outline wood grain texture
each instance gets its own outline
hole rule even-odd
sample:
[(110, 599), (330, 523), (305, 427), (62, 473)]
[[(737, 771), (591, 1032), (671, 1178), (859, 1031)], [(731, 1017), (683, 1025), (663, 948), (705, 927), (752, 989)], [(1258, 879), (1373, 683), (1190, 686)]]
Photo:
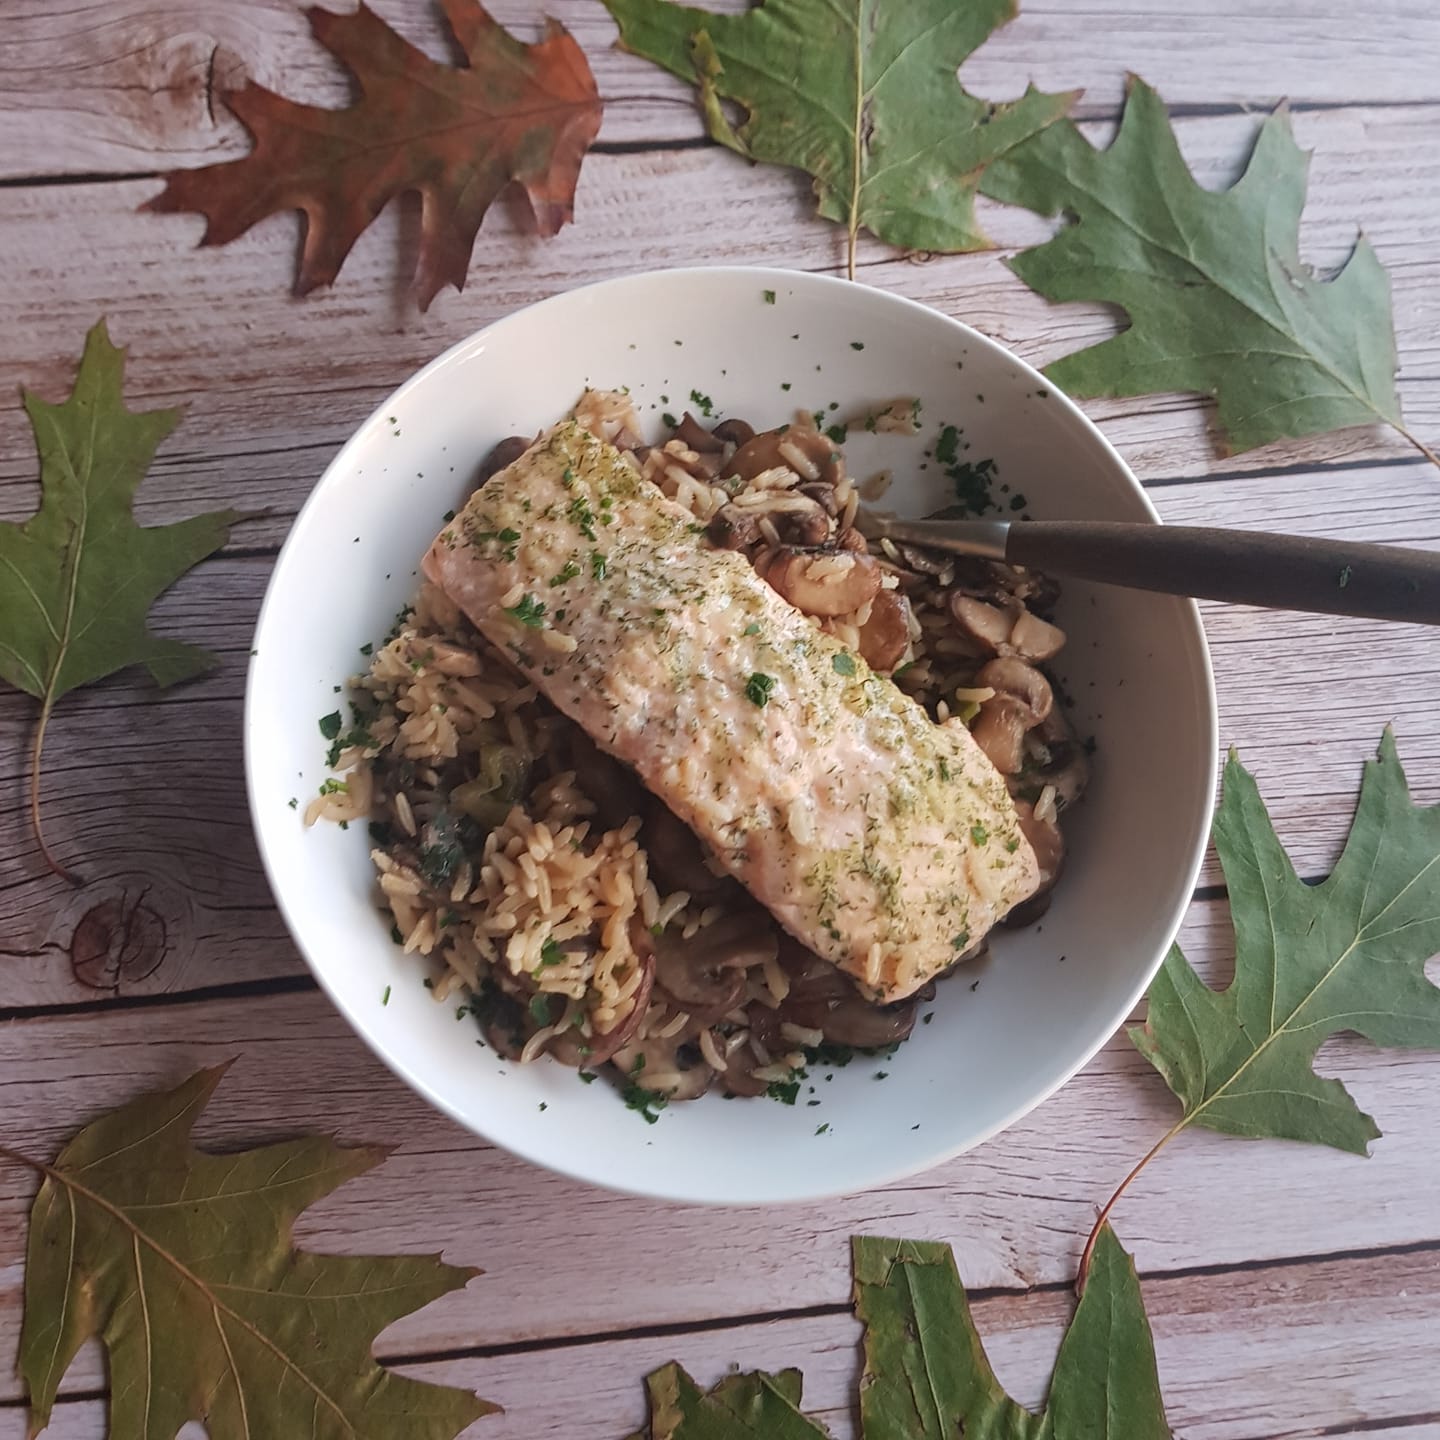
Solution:
[[(0, 55), (0, 178), (137, 171), (209, 163), (244, 153), (244, 131), (225, 110), (218, 93), (249, 79), (308, 103), (339, 106), (349, 97), (341, 69), (311, 37), (297, 7), (286, 0), (252, 0), (241, 6), (218, 0), (72, 0), (60, 10), (46, 0), (10, 0)], [(1440, 100), (1432, 57), (1440, 50), (1440, 19), (1426, 0), (1397, 0), (1359, 12), (1342, 0), (1307, 4), (1300, 19), (1287, 0), (1224, 0), (1198, 13), (1182, 0), (1111, 0), (1099, 14), (1059, 0), (1030, 5), (962, 67), (962, 80), (975, 94), (1000, 101), (1019, 94), (1026, 78), (1049, 90), (1087, 89), (1078, 113), (1104, 116), (1118, 108), (1126, 69), (1145, 76), (1174, 106), (1260, 109), (1286, 99), (1298, 108), (1367, 102), (1422, 105)], [(589, 0), (553, 0), (544, 8), (568, 27), (586, 51), (607, 106), (601, 144), (673, 143), (698, 139), (704, 132), (689, 90), (667, 74), (612, 47), (617, 30), (603, 9)], [(375, 0), (373, 7), (404, 36), (439, 59), (449, 52), (436, 11), (404, 0)], [(524, 40), (538, 34), (536, 7), (527, 0), (492, 0), (491, 12)], [(735, 0), (716, 0), (713, 10), (736, 9)]]
[[(203, 1135), (220, 1147), (320, 1129), (397, 1146), (395, 1157), (306, 1217), (301, 1238), (322, 1250), (435, 1250), (489, 1270), (470, 1290), (392, 1328), (377, 1352), (430, 1377), (474, 1385), (511, 1411), (474, 1429), (479, 1440), (615, 1440), (640, 1418), (642, 1373), (675, 1356), (709, 1381), (728, 1364), (803, 1364), (811, 1402), (845, 1440), (855, 1365), (846, 1236), (863, 1230), (952, 1240), (1000, 1375), (1026, 1403), (1038, 1403), (1069, 1302), (1067, 1288), (1095, 1204), (1172, 1119), (1176, 1102), (1123, 1038), (1045, 1106), (973, 1154), (882, 1192), (764, 1212), (681, 1209), (593, 1191), (523, 1165), (441, 1119), (377, 1064), (312, 985), (271, 904), (252, 844), (239, 767), (240, 704), (251, 629), (276, 548), (309, 488), (355, 425), (413, 370), (458, 338), (543, 295), (649, 264), (774, 264), (835, 273), (843, 258), (837, 233), (813, 220), (806, 180), (708, 147), (688, 91), (610, 44), (615, 29), (595, 0), (550, 0), (587, 51), (609, 105), (599, 151), (584, 166), (574, 227), (541, 244), (502, 206), (482, 230), (467, 289), (418, 316), (406, 295), (419, 225), (414, 203), (392, 204), (357, 246), (332, 292), (291, 299), (298, 219), (274, 218), (222, 251), (198, 252), (199, 219), (136, 214), (160, 170), (242, 154), (244, 136), (216, 96), (248, 76), (299, 99), (340, 105), (347, 85), (289, 0), (9, 0), (0, 33), (1, 398), (23, 382), (53, 400), (69, 389), (83, 333), (101, 312), (131, 351), (131, 403), (189, 407), (150, 478), (139, 514), (151, 524), (227, 504), (268, 511), (160, 602), (157, 626), (215, 649), (221, 669), (167, 695), (126, 674), (66, 698), (54, 721), (45, 791), (51, 834), (92, 883), (77, 895), (39, 872), (19, 789), (31, 702), (0, 692), (0, 1018), (0, 1104), (0, 1138), (43, 1156), (115, 1099), (238, 1054)], [(1440, 1060), (1338, 1039), (1320, 1057), (1385, 1131), (1368, 1162), (1310, 1147), (1188, 1133), (1140, 1179), (1116, 1218), (1142, 1269), (1171, 1417), (1184, 1440), (1286, 1440), (1300, 1436), (1440, 1440), (1433, 1362), (1440, 1304)], [(1300, 144), (1315, 151), (1302, 251), (1322, 269), (1342, 262), (1362, 224), (1393, 277), (1406, 414), (1422, 437), (1440, 439), (1439, 10), (1426, 0), (1385, 0), (1365, 10), (1334, 0), (1180, 0), (1035, 0), (963, 68), (967, 85), (992, 99), (1083, 84), (1087, 134), (1106, 136), (1130, 68), (1175, 105), (1181, 146), (1207, 186), (1236, 176), (1261, 109), (1288, 95)], [(1238, 743), (1303, 874), (1327, 871), (1346, 830), (1361, 761), (1391, 719), (1419, 800), (1440, 801), (1440, 672), (1431, 631), (1205, 606), (1226, 743)], [(1193, 397), (1167, 396), (1087, 406), (1143, 478), (1166, 520), (1440, 545), (1440, 477), (1393, 434), (1363, 430), (1225, 459), (1210, 445), (1208, 410)], [(911, 258), (862, 244), (862, 278), (955, 314), (1039, 364), (1111, 334), (1116, 318), (1100, 306), (1049, 307), (1004, 269), (1005, 254), (1048, 233), (1035, 216), (983, 206), (998, 253)], [(0, 1356), (18, 1338), (27, 1175), (0, 1169)], [(18, 405), (0, 404), (0, 518), (24, 518), (35, 505), (35, 455)], [(1223, 900), (1212, 889), (1190, 909), (1181, 940), (1204, 977), (1223, 985), (1234, 953)], [(71, 1440), (103, 1434), (103, 1370), (93, 1347), (76, 1364), (49, 1435)], [(422, 0), (374, 0), (378, 11), (433, 54), (445, 53), (436, 8)], [(25, 1434), (17, 1380), (0, 1365), (0, 1440)], [(531, 0), (496, 0), (493, 13), (526, 39), (540, 24)]]

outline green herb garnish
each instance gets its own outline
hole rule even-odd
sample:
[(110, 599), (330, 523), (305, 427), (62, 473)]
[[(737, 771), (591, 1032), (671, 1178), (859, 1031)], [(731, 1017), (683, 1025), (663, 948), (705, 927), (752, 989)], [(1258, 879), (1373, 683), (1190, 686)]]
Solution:
[(850, 678), (856, 674), (856, 666), (854, 658), (847, 652), (843, 652), (832, 657), (832, 667), (835, 673)]
[(776, 683), (775, 678), (758, 672), (751, 674), (746, 684), (745, 691), (748, 699), (755, 705), (763, 708), (768, 702)]
[(342, 727), (342, 718), (340, 712), (336, 711), (322, 717), (319, 721), (320, 734), (327, 740), (334, 740), (338, 735)]
[(515, 606), (506, 608), (504, 612), (510, 615), (527, 628), (543, 628), (546, 605), (527, 593)]

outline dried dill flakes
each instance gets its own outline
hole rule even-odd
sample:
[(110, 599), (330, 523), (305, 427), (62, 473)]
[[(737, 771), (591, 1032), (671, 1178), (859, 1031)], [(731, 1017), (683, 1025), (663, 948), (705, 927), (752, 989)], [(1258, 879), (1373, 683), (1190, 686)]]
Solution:
[(763, 708), (768, 702), (776, 684), (774, 677), (757, 672), (751, 674), (746, 683), (745, 692), (753, 704)]
[(854, 658), (847, 652), (843, 652), (832, 657), (832, 667), (835, 673), (847, 677), (853, 677), (856, 673), (856, 664)]
[(320, 732), (325, 740), (333, 740), (338, 736), (342, 726), (342, 717), (338, 710), (320, 718), (318, 723)]
[(536, 600), (534, 596), (526, 593), (514, 607), (506, 607), (505, 612), (528, 628), (542, 628), (546, 611), (545, 603)]

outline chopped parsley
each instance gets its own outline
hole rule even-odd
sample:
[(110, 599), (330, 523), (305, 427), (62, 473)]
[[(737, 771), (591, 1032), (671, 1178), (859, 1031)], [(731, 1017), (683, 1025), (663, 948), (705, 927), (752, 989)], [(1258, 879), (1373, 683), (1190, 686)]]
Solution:
[(593, 551), (590, 558), (590, 566), (592, 578), (598, 581), (606, 577), (608, 565), (606, 556), (598, 551)]
[(392, 925), (390, 932), (390, 937), (395, 945), (403, 945), (404, 941), (402, 934), (397, 925)]
[(588, 1084), (592, 1083), (597, 1078), (595, 1072), (591, 1072), (580, 1070), (578, 1076), (582, 1083)]
[(440, 810), (425, 828), (419, 852), (419, 869), (427, 883), (437, 888), (447, 885), (465, 858), (465, 852), (456, 818), (446, 810)]
[(538, 1111), (543, 1112), (549, 1108), (547, 1102), (542, 1101), (538, 1103)]
[(833, 424), (825, 429), (824, 433), (831, 442), (838, 446), (844, 444), (848, 437), (847, 428), (841, 424)]
[(445, 512), (442, 518), (443, 522), (447, 523), (454, 520), (456, 512), (452, 509)]
[(388, 1006), (393, 988), (388, 984), (383, 991), (381, 1000), (382, 1006)]
[(972, 842), (977, 846), (984, 846), (990, 838), (987, 828), (982, 824), (977, 822), (971, 826), (970, 835)]
[(298, 797), (291, 797), (287, 805), (293, 810), (298, 808)]
[(334, 740), (338, 735), (342, 727), (342, 717), (338, 710), (320, 718), (319, 723), (319, 731), (326, 740)]
[(369, 642), (359, 647), (359, 652), (362, 656), (369, 657), (373, 654), (373, 642)]
[(690, 392), (690, 399), (700, 410), (704, 418), (710, 418), (714, 412), (714, 406), (711, 397), (693, 388)]
[(595, 525), (595, 516), (587, 499), (583, 496), (576, 496), (569, 504), (566, 512), (569, 519), (578, 527), (585, 538), (592, 542), (596, 540)]
[(527, 593), (515, 606), (506, 608), (505, 612), (513, 617), (522, 625), (528, 628), (543, 628), (546, 605)]
[(770, 1098), (774, 1099), (787, 1106), (794, 1106), (798, 1096), (800, 1085), (799, 1079), (785, 1082), (777, 1081), (772, 1082), (767, 1086), (766, 1095)]
[(673, 429), (677, 427), (678, 423), (674, 415), (667, 411), (662, 413), (662, 421), (668, 428)]
[(535, 994), (530, 999), (528, 1008), (531, 1017), (539, 1026), (546, 1026), (551, 1023), (550, 1014), (550, 997), (545, 994)]
[(857, 341), (853, 341), (849, 343), (851, 349), (857, 351), (863, 351), (865, 347), (864, 342)]
[(770, 288), (762, 291), (763, 302), (768, 305), (774, 305), (776, 302), (776, 292)]
[(828, 1132), (830, 1127), (828, 1123), (823, 1123), (816, 1127), (815, 1133), (816, 1137), (822, 1135)]
[(319, 787), (318, 792), (322, 797), (334, 794), (348, 794), (348, 785), (343, 781), (330, 777), (325, 780)]
[(745, 691), (748, 699), (755, 705), (763, 708), (768, 703), (776, 683), (774, 677), (757, 672), (751, 674), (746, 684)]
[(856, 666), (854, 658), (847, 652), (843, 652), (832, 657), (832, 667), (835, 673), (847, 677), (855, 676)]
[(877, 1071), (872, 1074), (872, 1079), (876, 1081), (882, 1081), (887, 1078), (888, 1078), (889, 1072), (881, 1071)]
[(580, 565), (573, 560), (566, 563), (564, 567), (551, 578), (548, 583), (550, 588), (555, 588), (577, 577), (580, 573)]
[(621, 1090), (621, 1098), (626, 1107), (639, 1113), (647, 1124), (655, 1124), (659, 1117), (657, 1113), (668, 1105), (668, 1097), (658, 1092), (645, 1089), (632, 1081)]
[(541, 956), (538, 968), (543, 968), (563, 963), (565, 956), (559, 945), (552, 939), (547, 939), (543, 944), (541, 950)]
[(750, 622), (744, 629), (742, 633), (746, 636), (753, 636), (760, 633), (761, 627), (758, 622)]

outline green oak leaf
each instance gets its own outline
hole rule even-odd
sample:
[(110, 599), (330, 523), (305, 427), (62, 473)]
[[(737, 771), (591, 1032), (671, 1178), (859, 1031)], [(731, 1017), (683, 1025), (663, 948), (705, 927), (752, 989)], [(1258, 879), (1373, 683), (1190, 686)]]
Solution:
[[(860, 1440), (1108, 1440), (1171, 1440), (1159, 1388), (1152, 1338), (1133, 1265), (1108, 1226), (1100, 1231), (1086, 1287), (1059, 1349), (1045, 1412), (1034, 1415), (1004, 1393), (985, 1355), (950, 1248), (938, 1243), (862, 1237), (852, 1238), (855, 1313), (864, 1327), (864, 1368), (859, 1384)], [(793, 1372), (731, 1375), (707, 1393), (674, 1363), (649, 1376), (650, 1422), (629, 1440), (826, 1440), (826, 1429), (800, 1412), (800, 1378)]]
[(385, 1158), (376, 1148), (343, 1148), (324, 1138), (308, 1138), (225, 1155), (204, 1154), (191, 1145), (191, 1130), (223, 1074), (223, 1067), (199, 1072), (172, 1091), (150, 1094), (105, 1115), (79, 1132), (47, 1166), (0, 1147), (0, 1152), (45, 1176), (31, 1210), (20, 1362), (31, 1405), (31, 1435), (47, 1426), (60, 1382), (84, 1340), (102, 1337), (110, 1359), (110, 1440), (171, 1440), (187, 1421), (202, 1421), (213, 1440), (447, 1440), (494, 1407), (464, 1390), (427, 1384), (383, 1370), (371, 1356), (372, 1341), (391, 1322), (466, 1284), (477, 1271), (452, 1267), (431, 1256), (345, 1257), (294, 1251), (291, 1226), (304, 1209)]
[(1199, 979), (1177, 946), (1170, 951), (1149, 994), (1148, 1021), (1129, 1033), (1142, 1054), (1155, 1066), (1185, 1108), (1174, 1131), (1191, 1124), (1246, 1137), (1287, 1137), (1363, 1154), (1380, 1132), (1339, 1081), (1316, 1076), (1312, 1063), (1323, 1040), (1342, 1031), (1357, 1032), (1380, 1046), (1440, 1049), (1440, 991), (1423, 974), (1427, 960), (1440, 950), (1440, 807), (1413, 806), (1391, 731), (1386, 728), (1375, 760), (1367, 761), (1357, 809), (1343, 853), (1327, 880), (1312, 886), (1299, 879), (1272, 826), (1253, 778), (1231, 752), (1213, 838), (1226, 877), (1236, 941), (1235, 976), (1229, 988), (1217, 994)]
[[(813, 177), (820, 215), (847, 226), (852, 277), (856, 233), (862, 227), (898, 247), (949, 252), (982, 249), (989, 245), (974, 216), (974, 195), (985, 167), (1065, 114), (1078, 93), (1047, 95), (1031, 88), (1014, 103), (993, 104), (969, 95), (957, 81), (956, 70), (998, 27), (1015, 17), (1016, 0), (909, 0), (903, 5), (874, 0), (769, 0), (741, 15), (720, 15), (662, 0), (604, 0), (620, 28), (621, 45), (697, 87), (711, 137), (750, 159), (800, 168)], [(736, 125), (728, 118), (721, 102), (733, 102), (744, 114)]]
[(226, 542), (231, 524), (242, 517), (235, 511), (214, 512), (169, 525), (142, 528), (133, 521), (132, 502), (157, 448), (178, 423), (179, 410), (130, 412), (122, 399), (124, 352), (111, 343), (103, 319), (89, 332), (71, 397), (55, 405), (27, 392), (23, 400), (38, 446), (42, 495), (39, 511), (24, 524), (0, 522), (0, 677), (41, 701), (33, 739), (30, 816), (46, 859), (58, 873), (67, 874), (46, 849), (39, 823), (40, 763), (48, 721), (57, 701), (70, 691), (135, 664), (144, 664), (158, 684), (164, 687), (212, 668), (217, 657), (198, 647), (151, 634), (146, 622), (150, 605), (175, 580)]
[(1026, 284), (1052, 301), (1101, 301), (1121, 306), (1130, 324), (1120, 335), (1052, 363), (1045, 373), (1076, 397), (1136, 396), (1173, 391), (1196, 391), (1217, 400), (1219, 425), (1231, 451), (1378, 421), (1391, 425), (1424, 450), (1404, 429), (1395, 382), (1397, 361), (1388, 277), (1363, 236), (1339, 274), (1321, 280), (1299, 259), (1299, 225), (1306, 194), (1308, 156), (1295, 144), (1288, 115), (1280, 111), (1264, 121), (1243, 177), (1218, 194), (1197, 185), (1181, 154), (1158, 94), (1133, 79), (1117, 136), (1107, 150), (1097, 150), (1066, 120), (1015, 149), (986, 172), (981, 189), (994, 199), (1072, 221), (1050, 240), (1018, 255), (1009, 264)]

